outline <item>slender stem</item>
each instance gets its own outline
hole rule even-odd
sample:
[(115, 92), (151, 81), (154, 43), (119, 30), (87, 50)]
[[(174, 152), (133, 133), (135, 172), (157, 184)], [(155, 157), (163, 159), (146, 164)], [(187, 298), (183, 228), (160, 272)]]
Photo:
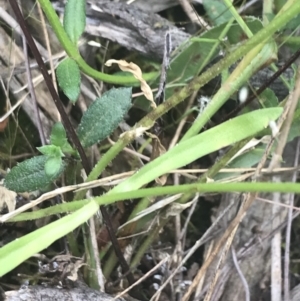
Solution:
[[(128, 199), (135, 199), (147, 197), (152, 197), (166, 195), (172, 195), (180, 193), (210, 193), (239, 192), (267, 192), (296, 193), (300, 194), (300, 184), (296, 184), (292, 182), (276, 183), (263, 182), (259, 183), (255, 182), (251, 183), (246, 182), (244, 183), (202, 183), (160, 187), (140, 189), (127, 192), (115, 193), (93, 198), (100, 205), (106, 205), (121, 201)], [(50, 215), (66, 212), (71, 212), (79, 209), (86, 204), (90, 200), (81, 200), (68, 203), (61, 204), (51, 207), (28, 213), (22, 213), (15, 217), (9, 219), (9, 222), (41, 218)]]
[(28, 82), (28, 87), (33, 103), (34, 111), (37, 122), (37, 126), (40, 138), (41, 144), (44, 145), (46, 144), (45, 134), (44, 133), (41, 120), (40, 113), (37, 102), (35, 91), (33, 84), (31, 71), (30, 67), (30, 63), (28, 55), (28, 51), (27, 47), (26, 38), (24, 34), (22, 34), (22, 38), (24, 54), (25, 61), (26, 71)]
[(225, 5), (226, 5), (228, 9), (232, 14), (234, 18), (247, 36), (250, 38), (254, 35), (253, 34), (245, 22), (235, 8), (233, 4), (230, 0), (223, 0)]
[[(40, 4), (60, 43), (69, 56), (76, 61), (80, 69), (87, 75), (99, 80), (109, 83), (120, 84), (135, 84), (140, 82), (131, 75), (127, 76), (123, 76), (111, 75), (100, 72), (94, 69), (87, 64), (81, 56), (76, 46), (72, 42), (65, 31), (58, 17), (49, 0), (37, 0)], [(147, 81), (154, 79), (158, 75), (157, 71), (152, 73), (144, 74), (143, 78)]]
[(272, 9), (274, 4), (273, 1), (274, 0), (264, 0), (263, 3), (263, 21), (264, 25), (267, 25), (272, 17), (273, 9)]
[[(119, 153), (123, 150), (126, 145), (130, 143), (126, 137), (119, 139), (102, 157), (96, 164), (93, 169), (89, 174), (85, 182), (96, 180), (106, 167), (117, 155)], [(74, 198), (74, 200), (79, 200), (85, 197), (86, 190), (80, 190), (82, 191), (77, 192)]]

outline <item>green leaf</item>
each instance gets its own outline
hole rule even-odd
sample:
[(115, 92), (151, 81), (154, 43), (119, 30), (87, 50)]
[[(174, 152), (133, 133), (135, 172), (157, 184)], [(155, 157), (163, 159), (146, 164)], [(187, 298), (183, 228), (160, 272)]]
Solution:
[(66, 58), (66, 59), (59, 63), (59, 64), (56, 70), (57, 80), (58, 78), (58, 83), (60, 87), (63, 91), (65, 95), (69, 98), (72, 103), (75, 103), (78, 98), (80, 91), (80, 85), (81, 81), (80, 72), (79, 68), (77, 64), (74, 60), (70, 58)]
[(83, 116), (80, 124), (78, 128), (78, 135), (81, 142), (84, 147), (89, 147), (96, 143), (101, 141), (107, 137), (116, 129), (118, 125), (123, 119), (125, 115), (129, 110), (131, 106), (131, 100), (132, 88), (119, 88), (117, 89), (112, 89), (105, 93), (103, 95), (101, 98), (97, 98), (90, 106)]
[(237, 117), (212, 128), (204, 132), (186, 140), (180, 143), (166, 153), (144, 166), (132, 176), (114, 188), (108, 193), (123, 192), (137, 189), (166, 173), (170, 171), (184, 166), (203, 156), (242, 140), (251, 137), (268, 127), (269, 121), (277, 119), (282, 112), (283, 108), (268, 108), (254, 111)]
[(50, 143), (57, 146), (61, 147), (65, 142), (67, 140), (66, 136), (66, 132), (61, 122), (56, 122), (52, 128), (52, 129), (50, 137)]
[(78, 155), (79, 156), (77, 151), (73, 149), (71, 145), (66, 141), (64, 145), (61, 148), (61, 149), (64, 154), (68, 154), (76, 156), (78, 159)]
[(58, 123), (55, 123), (52, 129), (50, 137), (50, 142), (52, 145), (59, 146), (64, 154), (71, 154), (75, 155), (77, 153), (76, 152), (69, 143), (66, 136), (66, 132), (61, 122), (56, 122)]
[(215, 25), (219, 25), (225, 22), (229, 21), (229, 19), (233, 17), (231, 13), (223, 2), (222, 0), (204, 0), (203, 3), (204, 8), (209, 18), (214, 24)]
[[(247, 38), (244, 31), (243, 30), (239, 25), (239, 24), (234, 23), (228, 33), (227, 38), (228, 36), (228, 41), (230, 45), (234, 45), (242, 42), (246, 40)], [(260, 19), (250, 16), (248, 16), (242, 19), (244, 20), (247, 26), (253, 34), (255, 34), (261, 30), (262, 28), (263, 30), (263, 25)]]
[(16, 165), (6, 176), (4, 180), (4, 186), (13, 191), (18, 192), (34, 191), (41, 188), (45, 187), (55, 180), (64, 170), (64, 164), (62, 164), (60, 169), (57, 173), (52, 176), (48, 176), (45, 172), (45, 166), (46, 162), (49, 157), (45, 156), (37, 156)]
[(47, 156), (50, 157), (62, 157), (65, 155), (62, 152), (60, 147), (53, 145), (45, 145), (41, 147), (37, 147), (37, 148), (42, 154)]
[(86, 4), (84, 0), (68, 0), (65, 9), (63, 22), (64, 28), (67, 34), (71, 40), (74, 44), (77, 44), (79, 38), (84, 31), (86, 23)]
[(278, 99), (276, 95), (273, 90), (269, 89), (271, 88), (266, 88), (258, 97), (260, 102), (263, 107), (274, 107), (278, 106)]
[(48, 177), (52, 177), (56, 175), (59, 171), (61, 167), (62, 163), (62, 158), (60, 157), (49, 157), (46, 161), (44, 169), (45, 169), (45, 172)]
[[(253, 166), (259, 162), (264, 154), (265, 154), (265, 145), (262, 146), (264, 147), (258, 147), (251, 150), (247, 152), (236, 158), (225, 167), (227, 168), (249, 168)], [(229, 173), (219, 173), (214, 177), (214, 181), (216, 181), (227, 178), (239, 175), (242, 172), (233, 172)]]
[(89, 203), (74, 213), (66, 216), (39, 229), (33, 232), (15, 240), (0, 248), (0, 277), (1, 277), (16, 267), (34, 254), (38, 253), (49, 246), (58, 239), (64, 236), (85, 222), (96, 213), (99, 208), (95, 201), (90, 201)]

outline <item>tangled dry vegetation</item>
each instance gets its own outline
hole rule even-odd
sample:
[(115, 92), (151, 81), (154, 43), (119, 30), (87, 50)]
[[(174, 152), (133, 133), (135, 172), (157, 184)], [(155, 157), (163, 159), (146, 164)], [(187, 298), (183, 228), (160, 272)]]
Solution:
[[(252, 300), (293, 301), (300, 300), (299, 260), (298, 195), (292, 192), (278, 193), (235, 192), (225, 193), (202, 193), (196, 190), (179, 194), (167, 193), (163, 196), (131, 197), (105, 207), (104, 218), (99, 212), (72, 231), (2, 275), (0, 282), (2, 297), (8, 300), (158, 300), (175, 301), (202, 300), (227, 301)], [(190, 1), (136, 1), (130, 4), (124, 2), (87, 0), (85, 31), (79, 42), (80, 54), (90, 66), (105, 73), (116, 74), (120, 72), (118, 66), (106, 67), (105, 62), (111, 59), (135, 63), (145, 74), (158, 73), (167, 74), (148, 82), (154, 94), (159, 90), (164, 96), (151, 106), (136, 82), (133, 86), (133, 105), (115, 131), (104, 140), (84, 150), (92, 167), (131, 129), (140, 121), (151, 117), (150, 111), (158, 112), (160, 107), (170, 105), (146, 133), (123, 145), (123, 149), (103, 170), (97, 190), (90, 188), (85, 197), (101, 196), (143, 167), (175, 146), (206, 109), (214, 95), (227, 92), (221, 83), (239, 68), (240, 59), (230, 64), (227, 71), (202, 84), (200, 90), (189, 90), (188, 97), (174, 105), (167, 102), (157, 108), (160, 103), (181, 93), (198, 76), (197, 69), (203, 72), (240, 47), (247, 37), (240, 29), (232, 30), (225, 41), (221, 37), (229, 8), (221, 15), (213, 15), (204, 0)], [(283, 71), (282, 78), (272, 79), (263, 95), (242, 109), (242, 113), (264, 107), (284, 106), (285, 118), (252, 139), (227, 145), (164, 175), (160, 175), (143, 187), (154, 188), (202, 182), (250, 182), (254, 180), (269, 183), (298, 182), (299, 139), (299, 98), (300, 80), (297, 62)], [(16, 163), (37, 156), (43, 138), (48, 145), (53, 125), (62, 119), (41, 73), (32, 51), (26, 47), (25, 40), (9, 1), (0, 1), (1, 118), (0, 123), (0, 175), (2, 180)], [(1, 186), (0, 195), (1, 214), (0, 241), (1, 248), (28, 234), (68, 215), (69, 210), (52, 213), (42, 218), (18, 220), (9, 220), (18, 213), (18, 208), (25, 208), (32, 212), (64, 205), (73, 201), (77, 186), (64, 191), (65, 186), (80, 184), (87, 177), (77, 156), (70, 155), (63, 158), (68, 165), (63, 174), (51, 185), (33, 192), (16, 193)], [(278, 48), (244, 80), (206, 121), (202, 130), (207, 130), (222, 124), (235, 109), (240, 107), (238, 93), (239, 87), (248, 86), (250, 94), (275, 73), (271, 63), (280, 68), (300, 49), (299, 27), (277, 31), (274, 41)], [(20, 3), (28, 27), (56, 87), (55, 68), (67, 56), (59, 40), (43, 15), (38, 2), (27, 0)], [(113, 88), (123, 86), (96, 80), (82, 72), (79, 98), (74, 105), (58, 87), (59, 95), (72, 126), (76, 129), (84, 113), (94, 100)], [(254, 33), (268, 24), (261, 14), (266, 1), (256, 1), (255, 5), (237, 3), (236, 7)], [(191, 45), (190, 53), (181, 47), (188, 39), (200, 37), (210, 40)], [(58, 15), (63, 15), (65, 7), (64, 1), (51, 1)], [(110, 230), (118, 237), (119, 253), (115, 254), (112, 247)], [(215, 49), (204, 52), (206, 48), (219, 39), (223, 41)], [(140, 210), (140, 216), (129, 224), (125, 224)], [(137, 283), (128, 293), (131, 282)], [(281, 9), (273, 7), (272, 15)], [(169, 63), (168, 44), (172, 54)], [(211, 6), (224, 1), (211, 1)], [(225, 47), (232, 47), (226, 54)], [(238, 69), (241, 77), (244, 69)], [(47, 232), (42, 239), (47, 241)], [(30, 73), (26, 66), (29, 61)]]

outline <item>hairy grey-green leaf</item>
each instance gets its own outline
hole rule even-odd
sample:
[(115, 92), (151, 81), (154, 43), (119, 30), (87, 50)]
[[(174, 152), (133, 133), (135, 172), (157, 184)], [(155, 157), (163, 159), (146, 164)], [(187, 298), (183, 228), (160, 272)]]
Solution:
[(132, 88), (119, 88), (117, 89), (112, 89), (105, 93), (103, 95), (101, 98), (97, 98), (83, 115), (81, 122), (78, 128), (78, 135), (81, 142), (84, 147), (88, 147), (96, 143), (101, 141), (110, 135), (117, 127), (119, 123), (123, 120), (125, 115), (131, 107), (131, 100)]
[(69, 37), (74, 44), (77, 44), (79, 38), (83, 32), (85, 28), (86, 22), (86, 5), (85, 0), (68, 0), (65, 9), (63, 22), (64, 28)]
[(81, 81), (80, 72), (79, 68), (77, 64), (74, 60), (70, 58), (66, 58), (66, 59), (59, 63), (58, 68), (57, 66), (56, 73), (57, 77), (59, 86), (60, 86), (64, 93), (70, 100), (73, 104), (77, 101), (80, 91), (80, 85)]
[(45, 187), (55, 180), (64, 170), (64, 164), (62, 164), (58, 172), (49, 177), (45, 172), (45, 166), (46, 162), (49, 157), (45, 156), (38, 156), (22, 162), (18, 164), (14, 167), (10, 171), (5, 178), (4, 182), (4, 186), (13, 191), (18, 192), (34, 191)]

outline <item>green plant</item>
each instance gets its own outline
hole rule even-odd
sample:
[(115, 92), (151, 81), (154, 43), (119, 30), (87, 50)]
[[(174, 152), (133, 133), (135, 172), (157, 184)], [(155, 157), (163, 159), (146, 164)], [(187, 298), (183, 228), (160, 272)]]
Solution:
[[(53, 127), (50, 137), (50, 144), (37, 148), (44, 156), (34, 157), (21, 163), (14, 167), (6, 177), (4, 183), (6, 187), (17, 192), (32, 191), (43, 188), (52, 182), (61, 175), (67, 162), (62, 159), (66, 156), (72, 155), (78, 158), (77, 152), (72, 148), (67, 139), (65, 129), (61, 123), (56, 123)], [(77, 132), (81, 142), (84, 147), (88, 147), (96, 143), (101, 141), (110, 135), (116, 128), (131, 107), (131, 88), (121, 88), (117, 89), (112, 89), (105, 93), (101, 97), (96, 99), (83, 116)]]
[[(242, 33), (230, 15), (225, 15), (225, 21), (202, 36), (182, 46), (181, 52), (176, 53), (172, 59), (168, 78), (172, 81), (167, 87), (167, 100), (143, 118), (129, 131), (123, 134), (116, 143), (102, 157), (88, 176), (86, 182), (96, 180), (107, 166), (130, 142), (153, 126), (155, 121), (190, 95), (241, 58), (243, 58), (203, 112), (195, 121), (177, 145), (160, 157), (147, 164), (133, 175), (102, 196), (98, 196), (91, 200), (84, 200), (85, 194), (84, 190), (77, 193), (74, 201), (26, 214), (21, 214), (12, 219), (8, 218), (4, 221), (40, 218), (57, 213), (74, 212), (38, 230), (25, 236), (21, 240), (10, 243), (0, 249), (0, 276), (8, 272), (18, 264), (83, 223), (97, 211), (98, 205), (104, 205), (127, 198), (145, 197), (182, 192), (188, 194), (192, 191), (224, 191), (224, 185), (218, 183), (212, 184), (197, 184), (187, 187), (171, 187), (139, 190), (143, 186), (176, 168), (182, 167), (207, 154), (266, 132), (269, 123), (276, 120), (282, 113), (282, 107), (269, 107), (239, 116), (199, 134), (208, 121), (236, 90), (240, 88), (258, 69), (274, 60), (276, 55), (276, 44), (271, 36), (300, 12), (300, 2), (289, 0), (284, 10), (265, 27), (258, 19), (249, 19), (243, 26), (252, 28), (254, 36), (236, 47), (239, 42), (233, 33)], [(77, 100), (80, 90), (80, 70), (93, 77), (110, 83), (133, 84), (137, 82), (135, 78), (106, 75), (90, 68), (80, 56), (76, 44), (84, 29), (85, 16), (84, 1), (69, 1), (66, 10), (63, 28), (48, 0), (39, 0), (50, 22), (69, 57), (61, 62), (57, 70), (57, 77), (61, 88), (73, 103)], [(38, 148), (42, 155), (23, 162), (12, 169), (5, 179), (6, 187), (19, 191), (35, 190), (46, 186), (60, 176), (68, 162), (69, 155), (78, 159), (78, 152), (69, 144), (65, 130), (60, 122), (53, 127), (49, 145)], [(131, 106), (131, 88), (110, 89), (92, 104), (85, 113), (76, 131), (83, 147), (89, 147), (109, 136), (116, 128)], [(209, 60), (215, 56), (221, 44), (220, 38), (228, 37), (232, 51), (222, 60), (198, 76)], [(205, 54), (194, 66), (187, 66), (181, 74), (183, 61), (196, 55), (200, 44), (205, 42)], [(241, 187), (246, 191), (253, 189), (279, 191), (283, 186), (258, 183)], [(220, 168), (228, 164), (226, 160), (221, 161), (210, 177), (215, 176)], [(49, 236), (49, 240), (41, 244), (37, 243), (46, 232)], [(240, 191), (239, 185), (225, 186), (232, 191)], [(298, 192), (300, 187), (289, 184), (286, 189), (293, 189)], [(142, 210), (150, 204), (147, 200), (138, 210)], [(18, 261), (11, 260), (12, 250)], [(26, 178), (32, 174), (31, 182), (27, 182)], [(61, 227), (65, 231), (56, 231)], [(72, 22), (75, 18), (79, 22)], [(153, 74), (148, 78), (154, 78)]]
[[(69, 3), (66, 9), (67, 12), (64, 19), (64, 28), (61, 24), (60, 21), (49, 0), (38, 0), (61, 44), (71, 59), (73, 59), (81, 70), (88, 75), (94, 78), (108, 83), (123, 84), (134, 84), (138, 83), (138, 80), (132, 76), (112, 75), (102, 73), (90, 67), (81, 56), (76, 45), (79, 37), (81, 35), (85, 25), (85, 0), (73, 1), (68, 1)], [(144, 75), (144, 80), (150, 80), (158, 74), (155, 72)]]

